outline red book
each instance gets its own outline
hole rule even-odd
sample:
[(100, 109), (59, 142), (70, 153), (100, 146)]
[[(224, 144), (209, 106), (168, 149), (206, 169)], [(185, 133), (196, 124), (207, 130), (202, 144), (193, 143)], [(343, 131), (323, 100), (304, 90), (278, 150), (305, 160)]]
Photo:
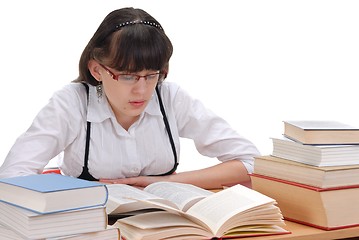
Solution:
[(332, 188), (320, 188), (285, 180), (252, 173), (251, 177), (253, 189), (276, 200), (280, 209), (285, 219), (293, 221), (326, 230), (331, 230), (359, 226), (359, 208), (356, 206), (359, 201), (359, 186), (347, 186)]

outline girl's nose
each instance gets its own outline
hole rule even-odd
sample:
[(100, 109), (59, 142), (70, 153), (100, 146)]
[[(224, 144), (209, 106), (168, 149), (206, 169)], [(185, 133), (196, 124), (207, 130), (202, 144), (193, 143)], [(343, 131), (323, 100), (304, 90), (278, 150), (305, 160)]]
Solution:
[(133, 92), (140, 93), (144, 93), (147, 89), (146, 77), (145, 76), (141, 76), (137, 81), (134, 86), (133, 90), (135, 91)]

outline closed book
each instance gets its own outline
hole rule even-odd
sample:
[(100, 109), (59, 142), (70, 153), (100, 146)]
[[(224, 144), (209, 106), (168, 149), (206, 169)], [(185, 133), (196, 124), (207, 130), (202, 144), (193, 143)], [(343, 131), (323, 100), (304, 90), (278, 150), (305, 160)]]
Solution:
[(300, 183), (320, 188), (330, 188), (350, 186), (359, 186), (359, 164), (356, 165), (340, 166), (318, 167), (293, 161), (286, 159), (273, 156), (259, 156), (255, 157), (254, 166), (254, 173), (262, 175), (281, 179)]
[(359, 145), (344, 145), (340, 144), (322, 145), (305, 145), (287, 138), (282, 137), (280, 138), (272, 138), (273, 148), (272, 155), (278, 157), (287, 159), (298, 162), (315, 166), (332, 166), (355, 165), (359, 165)]
[(89, 208), (84, 208), (76, 210), (44, 214), (40, 214), (2, 202), (0, 202), (0, 224), (7, 227), (22, 236), (31, 239), (38, 239), (55, 237), (59, 237), (65, 235), (71, 235), (104, 230), (107, 226), (107, 215), (105, 210), (105, 206), (100, 206)]
[(336, 121), (320, 121), (302, 120), (297, 121), (284, 121), (284, 135), (287, 137), (304, 144), (359, 144), (359, 128), (343, 123)]
[[(114, 227), (108, 226), (109, 227), (103, 230), (89, 232), (78, 234), (68, 235), (65, 233), (62, 233), (66, 235), (57, 237), (43, 238), (40, 240), (121, 240), (120, 231), (119, 229)], [(21, 235), (17, 232), (7, 227), (0, 224), (0, 239), (13, 240), (29, 240), (29, 238)]]
[(48, 213), (65, 211), (90, 207), (99, 206), (103, 206), (106, 204), (108, 197), (108, 191), (106, 185), (97, 182), (93, 182), (59, 174), (40, 174), (38, 175), (32, 175), (0, 179), (0, 201), (4, 202), (33, 211), (37, 213)]
[(357, 205), (359, 201), (359, 187), (355, 187), (351, 186), (334, 188), (318, 188), (298, 183), (256, 174), (252, 174), (251, 177), (253, 189), (276, 200), (280, 209), (285, 219), (308, 225), (326, 230), (331, 230), (359, 226), (359, 209)]

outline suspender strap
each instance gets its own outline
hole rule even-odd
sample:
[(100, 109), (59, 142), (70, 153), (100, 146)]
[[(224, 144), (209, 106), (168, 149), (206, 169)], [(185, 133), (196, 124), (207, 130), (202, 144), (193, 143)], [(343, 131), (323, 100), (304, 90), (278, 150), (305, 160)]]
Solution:
[(169, 171), (163, 174), (155, 175), (158, 176), (162, 176), (169, 175), (175, 172), (177, 168), (179, 163), (178, 162), (176, 150), (175, 146), (171, 132), (170, 126), (167, 118), (166, 115), (162, 100), (160, 93), (159, 87), (157, 84), (156, 89), (156, 93), (158, 97), (160, 108), (163, 118), (167, 133), (168, 133), (169, 138), (172, 150), (174, 157), (174, 164), (173, 168)]
[(86, 140), (85, 151), (85, 156), (84, 167), (88, 168), (88, 160), (89, 152), (90, 138), (91, 126), (91, 122), (88, 122), (87, 120)]
[[(87, 121), (86, 138), (85, 150), (84, 161), (83, 171), (82, 172), (78, 178), (91, 181), (97, 181), (99, 180), (95, 178), (89, 173), (88, 166), (88, 161), (90, 142), (91, 124), (91, 122)], [(89, 86), (85, 83), (81, 83), (85, 86), (87, 95), (87, 101), (89, 101)]]

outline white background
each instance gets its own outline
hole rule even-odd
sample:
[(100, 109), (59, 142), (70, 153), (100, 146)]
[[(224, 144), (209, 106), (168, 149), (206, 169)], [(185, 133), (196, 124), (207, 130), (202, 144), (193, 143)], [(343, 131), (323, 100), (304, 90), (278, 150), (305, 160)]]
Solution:
[[(174, 53), (170, 63), (169, 81), (175, 81), (197, 98), (201, 99), (208, 107), (228, 121), (239, 133), (253, 141), (264, 155), (272, 152), (270, 137), (282, 134), (284, 120), (335, 120), (359, 126), (358, 106), (359, 52), (359, 1), (334, 0), (245, 0), (214, 1), (210, 0), (152, 1), (96, 0), (54, 1), (43, 0), (21, 1), (12, 0), (0, 2), (0, 43), (1, 75), (0, 106), (1, 112), (0, 165), (17, 137), (26, 130), (37, 113), (55, 91), (77, 77), (78, 60), (83, 49), (105, 16), (114, 9), (130, 6), (142, 8), (151, 14), (161, 23), (174, 46)], [(197, 155), (190, 141), (184, 139), (182, 148), (180, 170), (200, 168), (216, 162)]]

